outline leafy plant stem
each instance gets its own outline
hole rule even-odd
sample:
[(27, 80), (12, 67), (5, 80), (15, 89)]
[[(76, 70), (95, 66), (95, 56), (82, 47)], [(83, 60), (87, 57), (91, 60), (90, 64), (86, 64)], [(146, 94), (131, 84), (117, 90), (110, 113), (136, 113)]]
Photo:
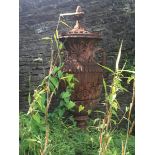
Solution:
[(129, 136), (130, 130), (130, 120), (132, 108), (134, 104), (135, 92), (135, 81), (133, 84), (133, 90), (132, 101), (131, 101), (129, 110), (128, 119), (127, 131), (125, 144), (124, 147), (124, 155), (126, 154), (126, 150)]

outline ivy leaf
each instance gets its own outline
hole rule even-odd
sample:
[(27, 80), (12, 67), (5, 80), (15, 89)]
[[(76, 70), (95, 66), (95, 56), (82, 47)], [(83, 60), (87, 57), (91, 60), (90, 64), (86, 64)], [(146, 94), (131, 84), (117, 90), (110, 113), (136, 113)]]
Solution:
[(80, 105), (79, 108), (79, 112), (83, 111), (84, 110), (84, 106), (82, 105)]

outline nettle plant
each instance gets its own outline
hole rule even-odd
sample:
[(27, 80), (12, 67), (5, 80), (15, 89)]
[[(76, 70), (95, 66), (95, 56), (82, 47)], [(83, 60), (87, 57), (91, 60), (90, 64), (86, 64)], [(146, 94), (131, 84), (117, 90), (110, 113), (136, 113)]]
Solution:
[[(63, 64), (61, 61), (60, 51), (63, 47), (62, 43), (59, 42), (58, 37), (58, 33), (57, 29), (54, 35), (54, 42), (51, 36), (51, 38), (47, 37), (42, 39), (48, 41), (49, 41), (51, 45), (51, 61), (49, 73), (42, 81), (40, 85), (34, 90), (34, 93), (32, 99), (30, 93), (28, 98), (29, 104), (29, 109), (27, 114), (21, 113), (20, 116), (20, 154), (24, 155), (31, 154), (36, 155), (40, 154), (42, 155), (46, 154), (46, 152), (48, 148), (48, 144), (50, 131), (50, 127), (49, 123), (51, 118), (57, 117), (62, 118), (66, 110), (72, 110), (75, 106), (75, 104), (70, 98), (75, 85), (76, 80), (73, 74), (64, 73), (62, 70)], [(51, 112), (49, 116), (49, 109), (52, 104), (52, 100), (54, 95), (58, 95), (57, 96), (60, 100), (59, 104), (57, 106), (52, 113)], [(60, 94), (57, 93), (59, 89), (60, 85), (64, 84), (65, 88)], [(54, 50), (54, 45), (56, 45), (56, 50), (57, 52), (56, 57), (54, 60), (53, 55)], [(60, 65), (55, 65), (56, 63)]]

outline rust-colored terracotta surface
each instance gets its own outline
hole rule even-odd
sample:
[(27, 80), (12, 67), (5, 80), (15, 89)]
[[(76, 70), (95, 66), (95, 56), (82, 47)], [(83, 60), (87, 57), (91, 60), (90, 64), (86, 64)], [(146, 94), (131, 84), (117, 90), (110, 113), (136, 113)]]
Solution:
[[(99, 35), (95, 33), (88, 32), (85, 28), (80, 22), (80, 20), (83, 16), (84, 14), (82, 11), (80, 6), (78, 6), (74, 15), (74, 17), (76, 20), (76, 24), (73, 29), (66, 33), (64, 33), (59, 36), (60, 41), (62, 41), (67, 51), (63, 70), (69, 73), (73, 73), (79, 82), (76, 83), (74, 92), (72, 95), (72, 100), (76, 102), (76, 109), (74, 115), (75, 118), (79, 127), (81, 128), (85, 128), (86, 126), (86, 122), (88, 118), (88, 110), (93, 110), (93, 109), (99, 101), (102, 89), (102, 78), (103, 73), (101, 68), (97, 65), (94, 59), (95, 53), (95, 43), (101, 39)], [(80, 113), (79, 111), (79, 107), (80, 105), (84, 106), (84, 111), (83, 109)]]

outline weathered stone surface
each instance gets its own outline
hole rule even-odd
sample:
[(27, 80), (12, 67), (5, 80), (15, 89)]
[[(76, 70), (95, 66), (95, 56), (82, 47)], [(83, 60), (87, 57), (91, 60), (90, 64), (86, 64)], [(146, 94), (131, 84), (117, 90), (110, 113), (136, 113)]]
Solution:
[[(97, 31), (101, 33), (103, 40), (99, 45), (100, 47), (104, 48), (107, 53), (107, 65), (113, 67), (116, 59), (117, 53), (120, 43), (122, 39), (124, 40), (123, 45), (122, 64), (126, 58), (130, 58), (132, 64), (134, 61), (134, 56), (135, 26), (134, 22), (135, 18), (134, 7), (134, 0), (118, 0), (120, 1), (112, 0), (73, 0), (20, 0), (20, 26), (19, 24), (20, 40), (19, 44), (20, 50), (19, 58), (20, 68), (20, 110), (26, 110), (28, 104), (27, 99), (28, 94), (29, 90), (33, 90), (39, 83), (39, 82), (47, 72), (49, 66), (50, 54), (50, 48), (49, 44), (42, 42), (41, 38), (52, 35), (56, 27), (59, 14), (62, 13), (75, 11), (77, 5), (80, 5), (85, 13), (85, 17), (84, 22), (89, 31)], [(67, 19), (69, 25), (74, 25), (71, 19)], [(41, 57), (42, 61), (34, 61), (34, 60)], [(29, 76), (31, 76), (31, 80), (29, 83)], [(102, 60), (102, 53), (100, 58)], [(62, 27), (59, 28), (62, 30)]]

